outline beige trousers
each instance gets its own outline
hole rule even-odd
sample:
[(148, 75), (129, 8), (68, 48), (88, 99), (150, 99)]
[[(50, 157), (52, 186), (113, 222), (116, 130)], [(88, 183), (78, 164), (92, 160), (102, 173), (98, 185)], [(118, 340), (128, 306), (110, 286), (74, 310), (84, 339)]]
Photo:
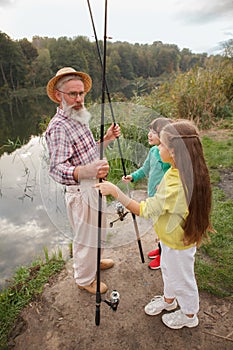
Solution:
[[(89, 285), (96, 277), (97, 265), (98, 232), (98, 220), (99, 198), (99, 190), (93, 187), (99, 180), (91, 180), (83, 180), (79, 185), (71, 186), (66, 186), (66, 201), (68, 217), (74, 233), (73, 247), (74, 273), (74, 277), (77, 284), (81, 286)], [(106, 235), (106, 217), (104, 214), (106, 206), (106, 198), (102, 196), (101, 236), (101, 254), (103, 251)]]

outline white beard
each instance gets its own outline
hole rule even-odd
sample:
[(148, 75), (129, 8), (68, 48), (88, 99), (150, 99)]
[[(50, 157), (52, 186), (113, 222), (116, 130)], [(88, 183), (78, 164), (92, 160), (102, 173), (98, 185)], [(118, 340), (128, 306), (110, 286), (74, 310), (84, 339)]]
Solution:
[(81, 124), (88, 125), (89, 125), (89, 121), (91, 117), (91, 114), (87, 111), (85, 107), (84, 106), (81, 110), (77, 111), (72, 109), (70, 116), (73, 119), (81, 123)]
[(65, 100), (62, 101), (63, 111), (65, 112), (66, 116), (73, 119), (74, 120), (79, 122), (84, 125), (89, 125), (89, 121), (91, 117), (91, 115), (86, 109), (83, 105), (83, 108), (79, 110), (72, 109), (75, 105), (75, 104), (70, 106), (70, 105), (67, 104)]

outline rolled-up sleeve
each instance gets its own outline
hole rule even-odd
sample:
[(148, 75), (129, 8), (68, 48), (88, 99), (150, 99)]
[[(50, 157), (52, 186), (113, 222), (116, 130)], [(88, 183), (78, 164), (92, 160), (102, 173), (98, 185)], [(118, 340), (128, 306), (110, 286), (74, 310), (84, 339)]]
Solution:
[(73, 174), (75, 166), (71, 164), (70, 160), (72, 156), (72, 146), (69, 142), (67, 137), (66, 132), (61, 126), (49, 131), (46, 135), (46, 140), (49, 152), (50, 162), (49, 174), (55, 181), (65, 185), (74, 185), (78, 183), (74, 179)]

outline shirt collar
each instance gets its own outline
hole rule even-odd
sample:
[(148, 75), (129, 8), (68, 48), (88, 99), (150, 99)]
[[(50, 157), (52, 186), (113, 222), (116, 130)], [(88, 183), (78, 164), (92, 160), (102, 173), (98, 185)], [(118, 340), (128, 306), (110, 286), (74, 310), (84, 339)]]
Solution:
[(61, 116), (62, 117), (67, 119), (68, 118), (65, 114), (65, 113), (62, 108), (58, 107), (57, 108), (57, 115)]

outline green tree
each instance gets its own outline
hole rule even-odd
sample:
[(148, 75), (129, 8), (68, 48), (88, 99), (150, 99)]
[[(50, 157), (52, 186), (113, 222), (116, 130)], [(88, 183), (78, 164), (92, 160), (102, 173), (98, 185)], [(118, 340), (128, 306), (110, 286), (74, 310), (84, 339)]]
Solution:
[(25, 38), (23, 39), (18, 41), (23, 53), (25, 58), (28, 63), (29, 64), (30, 64), (37, 58), (38, 54), (37, 49), (33, 46), (34, 45)]
[(122, 44), (120, 44), (118, 48), (118, 52), (121, 59), (119, 65), (119, 67), (121, 72), (121, 76), (126, 79), (131, 80), (135, 77), (132, 60), (132, 48), (130, 44), (126, 43)]
[(41, 49), (38, 51), (38, 55), (36, 59), (32, 62), (30, 74), (28, 75), (27, 80), (29, 84), (33, 84), (33, 88), (34, 87), (46, 86), (48, 81), (51, 77), (52, 75), (51, 66), (51, 62), (50, 53), (48, 49)]
[(159, 51), (157, 56), (158, 66), (158, 74), (160, 75), (164, 73), (168, 73), (170, 74), (179, 70), (179, 65), (180, 57), (179, 48), (174, 45), (165, 45), (167, 46), (162, 46)]
[(24, 87), (25, 80), (25, 76), (27, 72), (27, 67), (26, 60), (21, 48), (20, 44), (11, 40), (9, 36), (4, 33), (0, 32), (0, 87), (5, 87), (10, 89), (15, 90), (21, 87)]

